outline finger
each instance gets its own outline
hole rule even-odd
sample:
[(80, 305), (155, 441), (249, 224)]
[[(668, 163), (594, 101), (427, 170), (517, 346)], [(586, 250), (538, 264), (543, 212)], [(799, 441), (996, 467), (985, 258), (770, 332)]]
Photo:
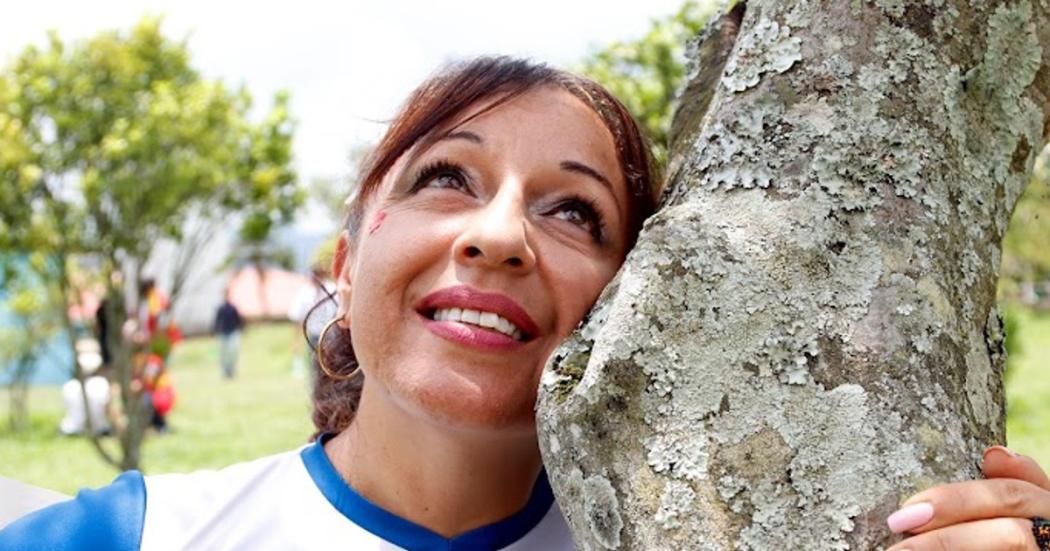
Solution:
[(886, 519), (889, 526), (895, 532), (925, 532), (949, 525), (997, 517), (1018, 517), (1025, 518), (1050, 516), (1050, 493), (1028, 482), (1009, 478), (967, 481), (937, 486), (917, 494), (905, 502), (905, 506)]
[(1032, 458), (1015, 453), (1002, 446), (994, 446), (985, 450), (982, 470), (987, 478), (1013, 478), (1027, 481), (1046, 490), (1050, 491), (1050, 479), (1044, 471)]
[(961, 551), (1038, 551), (1030, 520), (1019, 518), (997, 518), (960, 524), (925, 533), (903, 540), (886, 551), (942, 551), (946, 550)]

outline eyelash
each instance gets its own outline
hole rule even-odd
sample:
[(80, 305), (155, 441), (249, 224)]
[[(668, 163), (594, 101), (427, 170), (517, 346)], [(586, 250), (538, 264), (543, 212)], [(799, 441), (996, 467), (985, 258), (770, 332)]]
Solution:
[(577, 195), (573, 195), (561, 201), (550, 210), (549, 213), (554, 213), (569, 207), (577, 209), (581, 214), (584, 220), (584, 226), (589, 226), (588, 230), (595, 242), (603, 245), (606, 232), (605, 222), (599, 211), (591, 200), (585, 198)]
[[(598, 209), (593, 201), (578, 195), (573, 195), (558, 202), (547, 214), (552, 214), (568, 208), (573, 208), (580, 212), (583, 219), (583, 224), (576, 224), (586, 228), (597, 244), (604, 244), (606, 232), (606, 224)], [(463, 167), (446, 159), (440, 159), (432, 162), (422, 167), (413, 180), (410, 193), (418, 192), (438, 177), (451, 176), (455, 178), (464, 191), (470, 193), (469, 180)]]
[(469, 190), (468, 179), (463, 168), (459, 165), (447, 160), (442, 159), (430, 163), (422, 167), (413, 181), (410, 192), (414, 193), (420, 190), (437, 177), (446, 176), (453, 176), (463, 188)]

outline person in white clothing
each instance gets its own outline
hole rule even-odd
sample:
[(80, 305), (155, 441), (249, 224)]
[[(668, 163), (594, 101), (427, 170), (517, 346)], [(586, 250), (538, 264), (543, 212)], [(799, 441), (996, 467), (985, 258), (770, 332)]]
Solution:
[[(110, 398), (110, 383), (105, 377), (98, 375), (93, 375), (86, 378), (83, 391), (79, 380), (73, 378), (62, 385), (62, 395), (65, 413), (59, 424), (59, 431), (66, 435), (72, 435), (83, 434), (87, 432), (87, 417), (85, 413), (89, 410), (91, 417), (91, 424), (96, 434), (105, 434), (111, 431), (106, 413)], [(84, 408), (84, 397), (86, 393), (89, 408)]]
[[(65, 435), (77, 435), (87, 433), (89, 425), (98, 434), (108, 434), (111, 430), (107, 413), (111, 397), (111, 384), (107, 377), (99, 373), (103, 361), (100, 344), (93, 340), (84, 339), (76, 343), (77, 359), (85, 378), (83, 386), (79, 380), (74, 378), (64, 383), (61, 391), (65, 413), (59, 424), (59, 431)], [(85, 395), (87, 399), (87, 408), (84, 403)], [(90, 425), (87, 421), (90, 414)]]

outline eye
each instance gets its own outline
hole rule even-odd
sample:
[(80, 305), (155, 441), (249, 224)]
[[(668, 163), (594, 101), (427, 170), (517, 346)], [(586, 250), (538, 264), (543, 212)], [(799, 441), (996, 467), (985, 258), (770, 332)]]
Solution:
[(469, 192), (468, 179), (462, 167), (454, 163), (444, 160), (439, 160), (424, 166), (415, 178), (412, 187), (413, 192), (418, 191), (424, 188), (447, 189)]
[(590, 201), (578, 197), (573, 197), (560, 202), (554, 208), (550, 210), (548, 214), (558, 219), (566, 221), (583, 229), (589, 233), (595, 241), (599, 243), (603, 242), (604, 226), (603, 221), (598, 211)]

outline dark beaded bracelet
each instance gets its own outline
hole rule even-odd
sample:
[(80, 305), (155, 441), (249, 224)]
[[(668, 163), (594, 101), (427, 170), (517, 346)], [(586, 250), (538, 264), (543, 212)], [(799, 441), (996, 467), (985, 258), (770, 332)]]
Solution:
[(1038, 549), (1041, 551), (1050, 551), (1050, 520), (1039, 517), (1032, 518), (1033, 525), (1032, 528), (1032, 532), (1035, 537)]

